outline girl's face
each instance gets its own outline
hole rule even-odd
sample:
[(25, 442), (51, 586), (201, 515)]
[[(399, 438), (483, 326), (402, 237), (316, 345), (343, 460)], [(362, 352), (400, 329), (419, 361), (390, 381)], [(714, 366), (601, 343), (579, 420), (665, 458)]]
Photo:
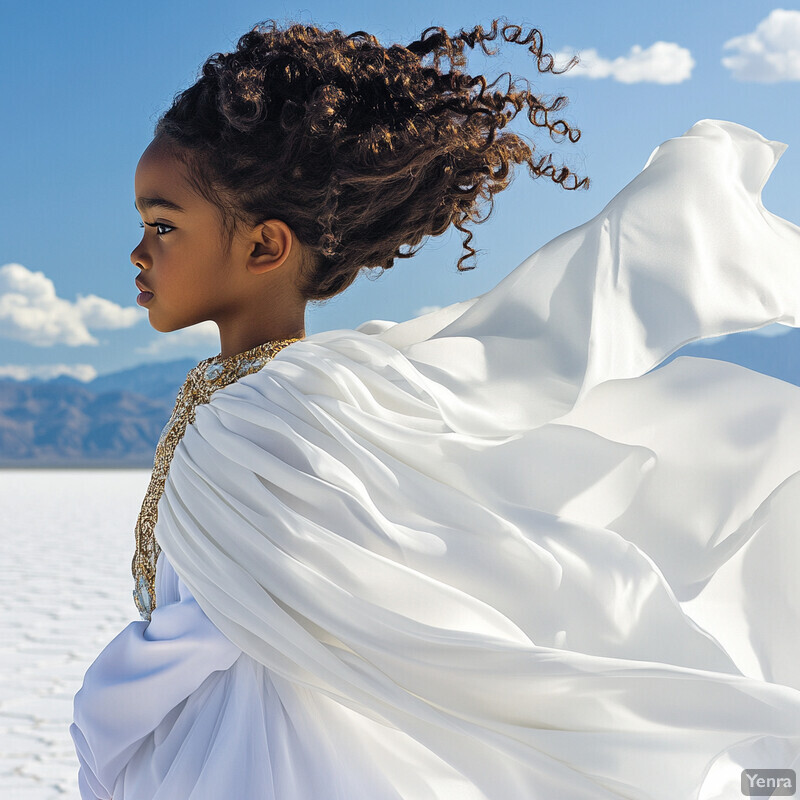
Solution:
[(136, 170), (135, 181), (136, 207), (142, 217), (143, 237), (131, 254), (131, 262), (141, 270), (135, 282), (141, 293), (136, 301), (148, 310), (150, 323), (157, 331), (172, 331), (208, 320), (220, 323), (241, 307), (241, 298), (244, 291), (242, 270), (235, 267), (247, 256), (248, 244), (236, 237), (228, 248), (219, 209), (195, 192), (187, 180), (186, 168), (165, 145), (156, 140), (144, 151)]
[(304, 319), (306, 302), (297, 288), (303, 264), (302, 247), (287, 224), (279, 219), (266, 220), (250, 228), (242, 227), (229, 239), (226, 235), (219, 209), (196, 192), (189, 182), (186, 167), (168, 146), (155, 139), (141, 157), (135, 175), (136, 206), (142, 218), (143, 238), (131, 254), (131, 261), (140, 271), (135, 282), (140, 290), (138, 302), (148, 310), (150, 323), (157, 331), (172, 331), (210, 319), (219, 326), (222, 356), (242, 352), (269, 340), (305, 336)]

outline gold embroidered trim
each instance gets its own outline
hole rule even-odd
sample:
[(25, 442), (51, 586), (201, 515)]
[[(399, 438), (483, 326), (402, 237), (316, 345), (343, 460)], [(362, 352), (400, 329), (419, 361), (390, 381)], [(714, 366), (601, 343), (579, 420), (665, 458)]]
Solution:
[(156, 606), (155, 583), (156, 563), (161, 549), (154, 535), (157, 518), (157, 507), (164, 490), (169, 469), (176, 447), (183, 437), (188, 425), (194, 423), (196, 406), (208, 403), (214, 391), (234, 383), (240, 378), (258, 371), (284, 347), (301, 339), (291, 338), (270, 341), (242, 353), (225, 358), (220, 355), (204, 360), (190, 371), (178, 394), (173, 412), (162, 432), (156, 448), (151, 479), (136, 523), (135, 534), (136, 547), (132, 562), (134, 585), (133, 596), (141, 617), (148, 620)]

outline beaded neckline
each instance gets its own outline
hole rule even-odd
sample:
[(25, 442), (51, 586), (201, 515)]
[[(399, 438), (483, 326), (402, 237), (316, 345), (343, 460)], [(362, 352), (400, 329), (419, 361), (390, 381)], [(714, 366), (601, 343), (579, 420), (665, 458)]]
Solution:
[(258, 371), (282, 349), (301, 338), (289, 338), (270, 341), (233, 356), (224, 357), (220, 354), (202, 361), (190, 371), (178, 394), (173, 412), (162, 432), (156, 448), (152, 476), (137, 521), (135, 531), (136, 547), (132, 562), (132, 572), (134, 579), (134, 600), (142, 618), (149, 619), (156, 606), (155, 582), (156, 564), (161, 549), (154, 534), (157, 517), (157, 505), (163, 493), (172, 457), (188, 426), (194, 422), (197, 405), (208, 403), (214, 392)]

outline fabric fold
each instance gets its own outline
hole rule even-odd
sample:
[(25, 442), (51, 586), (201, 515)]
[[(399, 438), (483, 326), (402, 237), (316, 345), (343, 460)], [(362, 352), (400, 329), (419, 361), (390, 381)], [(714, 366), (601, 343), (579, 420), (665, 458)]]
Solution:
[[(165, 602), (149, 623), (133, 621), (110, 642), (89, 668), (74, 703), (74, 721), (70, 728), (81, 767), (80, 776), (82, 798), (120, 799), (118, 781), (152, 741), (151, 736), (171, 713), (199, 690), (212, 674), (229, 670), (242, 652), (212, 624), (171, 568), (167, 573), (161, 572), (158, 589)], [(134, 793), (127, 796), (145, 798), (153, 793)]]

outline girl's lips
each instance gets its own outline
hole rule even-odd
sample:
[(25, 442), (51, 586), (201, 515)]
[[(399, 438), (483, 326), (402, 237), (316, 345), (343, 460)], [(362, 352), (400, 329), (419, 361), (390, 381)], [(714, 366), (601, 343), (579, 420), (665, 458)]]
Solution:
[(141, 291), (137, 298), (137, 304), (143, 306), (147, 304), (154, 296), (153, 292), (147, 291)]

